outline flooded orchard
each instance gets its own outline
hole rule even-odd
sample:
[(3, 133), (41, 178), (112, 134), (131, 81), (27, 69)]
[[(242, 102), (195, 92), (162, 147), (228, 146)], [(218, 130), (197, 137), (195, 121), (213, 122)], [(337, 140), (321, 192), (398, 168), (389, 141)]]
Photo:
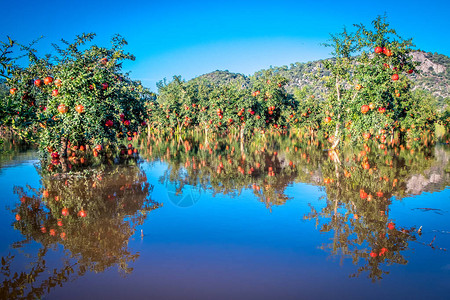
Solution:
[[(368, 143), (335, 151), (327, 151), (326, 142), (299, 136), (265, 135), (244, 143), (229, 137), (206, 138), (196, 134), (177, 138), (150, 136), (134, 142), (135, 151), (121, 163), (67, 173), (53, 172), (52, 162), (42, 163), (34, 150), (20, 151), (14, 147), (3, 153), (0, 162), (2, 245), (1, 298), (52, 299), (106, 298), (207, 299), (242, 299), (357, 298), (373, 299), (383, 297), (402, 299), (424, 298), (443, 299), (448, 295), (450, 274), (450, 231), (449, 148), (445, 145), (412, 148), (408, 145), (380, 146)], [(72, 159), (69, 163), (75, 168), (82, 162)]]

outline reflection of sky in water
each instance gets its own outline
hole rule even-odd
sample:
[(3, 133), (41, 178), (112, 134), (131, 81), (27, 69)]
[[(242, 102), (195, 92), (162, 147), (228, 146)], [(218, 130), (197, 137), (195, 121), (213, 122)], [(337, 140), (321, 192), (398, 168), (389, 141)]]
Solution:
[(186, 171), (182, 168), (180, 176), (183, 180), (182, 187), (180, 182), (173, 183), (166, 181), (164, 185), (167, 193), (168, 198), (171, 203), (177, 207), (182, 208), (188, 208), (196, 204), (200, 200), (202, 189), (200, 185), (195, 186), (187, 184), (186, 178), (188, 175)]
[(15, 185), (20, 185), (24, 186), (27, 184), (36, 188), (40, 186), (39, 177), (35, 168), (33, 165), (36, 161), (25, 161), (20, 164), (15, 164), (0, 170), (0, 197), (1, 201), (0, 212), (0, 225), (3, 230), (0, 231), (0, 237), (2, 241), (2, 246), (0, 251), (0, 255), (5, 256), (12, 250), (7, 246), (14, 241), (23, 240), (23, 238), (19, 231), (12, 229), (11, 224), (14, 220), (14, 215), (7, 209), (8, 207), (12, 209), (18, 201), (17, 196), (13, 194), (13, 189)]
[[(211, 191), (202, 191), (195, 205), (180, 208), (170, 200), (165, 184), (158, 183), (167, 165), (163, 163), (142, 164), (150, 184), (154, 185), (152, 199), (165, 205), (150, 213), (145, 224), (140, 226), (128, 246), (141, 257), (131, 265), (135, 270), (123, 279), (115, 267), (99, 274), (89, 273), (51, 292), (47, 299), (109, 298), (198, 299), (266, 299), (339, 298), (378, 299), (383, 296), (392, 299), (445, 299), (445, 292), (449, 292), (450, 272), (450, 252), (437, 251), (418, 243), (431, 241), (436, 234), (435, 245), (450, 248), (450, 234), (434, 233), (433, 229), (450, 230), (448, 219), (450, 193), (449, 189), (432, 194), (428, 193), (394, 202), (390, 207), (390, 216), (398, 227), (423, 226), (423, 236), (416, 242), (411, 242), (411, 250), (404, 253), (410, 264), (385, 267), (391, 273), (374, 285), (364, 272), (359, 278), (348, 278), (357, 269), (348, 258), (341, 264), (339, 259), (318, 248), (325, 243), (329, 243), (333, 233), (320, 233), (315, 227), (314, 221), (303, 221), (303, 216), (310, 212), (308, 202), (319, 210), (325, 206), (325, 200), (318, 200), (326, 192), (318, 187), (300, 183), (291, 184), (285, 191), (290, 200), (280, 206), (273, 206), (271, 211), (253, 195), (251, 189), (244, 190), (239, 196), (233, 198), (219, 194), (212, 198)], [(15, 216), (3, 208), (19, 201), (12, 191), (13, 185), (39, 187), (39, 180), (33, 166), (28, 163), (3, 170), (0, 175), (3, 207), (0, 211), (2, 229), (1, 236), (3, 241), (0, 252), (4, 256), (13, 250), (8, 246), (11, 242), (23, 239), (19, 232), (10, 228)], [(442, 215), (413, 209), (419, 207), (431, 207), (441, 209), (446, 212)], [(57, 263), (62, 253), (60, 249), (49, 257)], [(140, 238), (140, 228), (144, 233), (144, 238)], [(37, 245), (32, 243), (31, 248), (36, 249)]]

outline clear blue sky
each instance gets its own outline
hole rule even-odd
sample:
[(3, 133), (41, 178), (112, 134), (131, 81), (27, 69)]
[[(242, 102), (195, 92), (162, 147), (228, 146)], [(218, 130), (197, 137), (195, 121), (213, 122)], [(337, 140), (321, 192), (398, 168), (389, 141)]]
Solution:
[(450, 55), (450, 1), (379, 1), (283, 1), (170, 1), (111, 0), (107, 1), (63, 0), (56, 1), (0, 0), (2, 11), (0, 21), (0, 39), (5, 40), (8, 35), (24, 44), (42, 35), (44, 39), (39, 42), (38, 47), (44, 53), (51, 52), (50, 44), (62, 39), (71, 40), (78, 34), (85, 32), (96, 32), (95, 43), (107, 46), (111, 37), (118, 32), (130, 43), (126, 49), (137, 57), (136, 61), (124, 65), (126, 71), (131, 71), (132, 78), (141, 80), (144, 85), (156, 91), (155, 83), (164, 78), (171, 79), (174, 74), (187, 79), (219, 69), (248, 74), (270, 66), (277, 66), (329, 57), (329, 49), (322, 47), (320, 43), (326, 42), (330, 33), (337, 33), (345, 26), (349, 28), (356, 23), (368, 24), (379, 15), (387, 14), (389, 23), (404, 38), (412, 37), (418, 49)]

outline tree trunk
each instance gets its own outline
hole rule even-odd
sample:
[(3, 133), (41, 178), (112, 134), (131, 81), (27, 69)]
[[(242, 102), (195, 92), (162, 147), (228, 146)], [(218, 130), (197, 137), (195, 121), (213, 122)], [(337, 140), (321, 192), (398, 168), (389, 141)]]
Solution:
[[(341, 114), (339, 113), (337, 117), (337, 119), (335, 131), (334, 136), (335, 140), (331, 148), (331, 149), (335, 149), (339, 143), (340, 141), (340, 137), (339, 133), (341, 118)], [(342, 107), (341, 101), (340, 86), (339, 79), (340, 78), (336, 77), (336, 83), (337, 101), (340, 108)]]
[(209, 144), (208, 139), (208, 128), (205, 128), (205, 142), (204, 143), (206, 148)]
[(62, 172), (65, 173), (68, 171), (67, 160), (67, 148), (68, 144), (67, 137), (62, 137), (61, 140), (60, 159), (61, 164), (62, 168)]
[(240, 126), (240, 147), (242, 154), (244, 150), (244, 143), (245, 139), (244, 132), (244, 127), (242, 126)]
[(68, 144), (67, 137), (62, 137), (61, 139), (61, 143), (60, 156), (66, 158), (67, 156), (67, 148)]
[[(336, 126), (334, 136), (335, 140), (331, 148), (331, 149), (335, 149), (339, 143), (340, 141), (340, 131), (339, 133), (340, 125), (340, 121), (338, 121), (336, 124)], [(340, 120), (341, 115), (339, 114), (337, 118), (339, 120)]]

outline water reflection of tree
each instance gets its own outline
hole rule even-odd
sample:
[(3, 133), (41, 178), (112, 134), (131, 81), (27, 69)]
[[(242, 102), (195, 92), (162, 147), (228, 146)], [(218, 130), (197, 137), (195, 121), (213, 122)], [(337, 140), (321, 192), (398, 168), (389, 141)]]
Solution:
[(280, 146), (276, 139), (262, 143), (254, 142), (247, 144), (245, 148), (240, 148), (240, 141), (223, 139), (207, 145), (203, 145), (203, 137), (192, 137), (181, 142), (174, 140), (165, 140), (159, 137), (153, 137), (148, 148), (144, 142), (140, 154), (153, 161), (163, 161), (168, 163), (168, 168), (160, 179), (160, 183), (170, 183), (177, 187), (177, 193), (181, 194), (186, 185), (198, 187), (204, 190), (208, 190), (214, 195), (219, 193), (234, 196), (239, 195), (243, 189), (251, 188), (260, 201), (266, 203), (267, 207), (284, 204), (289, 198), (283, 191), (297, 178), (297, 170), (293, 164), (289, 165), (284, 155), (279, 155), (277, 150)]
[[(77, 264), (71, 264), (67, 259), (63, 261), (63, 266), (58, 269), (56, 268), (51, 271), (47, 265), (45, 257), (49, 249), (46, 247), (42, 247), (39, 251), (33, 263), (30, 271), (22, 272), (24, 271), (12, 273), (11, 266), (16, 256), (10, 254), (6, 257), (2, 257), (2, 263), (0, 273), (4, 279), (3, 279), (0, 291), (0, 298), (5, 299), (41, 299), (45, 294), (49, 293), (51, 289), (57, 286), (61, 286), (71, 278), (73, 279), (74, 275), (74, 268)], [(46, 277), (45, 279), (41, 278), (38, 286), (34, 283), (41, 277)]]
[(406, 196), (407, 183), (412, 174), (422, 173), (436, 162), (430, 149), (416, 149), (420, 151), (405, 151), (403, 146), (391, 148), (388, 152), (385, 148), (373, 150), (369, 145), (364, 145), (363, 149), (351, 149), (339, 154), (331, 152), (329, 161), (322, 164), (326, 194), (326, 206), (319, 211), (311, 206), (311, 211), (304, 219), (315, 220), (321, 232), (333, 232), (332, 242), (321, 247), (335, 256), (352, 258), (354, 264), (360, 266), (354, 276), (358, 276), (363, 272), (368, 272), (370, 278), (374, 281), (381, 279), (389, 272), (385, 271), (385, 266), (396, 264), (407, 264), (408, 262), (403, 255), (404, 250), (408, 249), (410, 241), (416, 241), (418, 233), (416, 228), (398, 228), (389, 216), (389, 207), (394, 196), (398, 199)]
[[(40, 243), (41, 247), (29, 270), (21, 272), (12, 272), (15, 256), (10, 255), (2, 258), (2, 274), (4, 278), (1, 289), (1, 298), (40, 298), (56, 286), (89, 272), (101, 272), (116, 265), (121, 273), (126, 274), (133, 270), (128, 264), (135, 261), (140, 256), (128, 249), (128, 241), (135, 232), (137, 226), (142, 224), (149, 212), (160, 206), (149, 198), (152, 188), (146, 180), (145, 174), (136, 166), (133, 167), (118, 167), (107, 170), (99, 170), (61, 176), (48, 175), (42, 177), (42, 189), (38, 190), (31, 188), (15, 187), (15, 192), (21, 201), (14, 210), (16, 217), (14, 228), (20, 231), (26, 239), (11, 246), (23, 253), (34, 242)], [(51, 270), (46, 262), (49, 249), (57, 250), (59, 245), (63, 247), (65, 255), (62, 266)], [(47, 278), (46, 274), (53, 274)]]
[[(441, 164), (434, 155), (433, 148), (413, 148), (409, 145), (388, 144), (372, 140), (360, 146), (344, 148), (340, 152), (328, 151), (329, 141), (315, 139), (302, 135), (278, 135), (267, 134), (252, 139), (242, 147), (238, 141), (225, 138), (218, 138), (206, 145), (202, 136), (186, 136), (183, 141), (152, 136), (146, 142), (142, 142), (141, 154), (149, 160), (167, 162), (168, 168), (160, 180), (164, 182), (176, 183), (178, 193), (183, 193), (185, 185), (197, 186), (214, 194), (239, 195), (243, 189), (251, 188), (260, 201), (268, 207), (285, 204), (289, 199), (285, 192), (287, 187), (296, 182), (302, 182), (322, 186), (326, 194), (325, 200), (326, 206), (318, 212), (313, 206), (305, 219), (315, 220), (321, 232), (333, 232), (332, 243), (321, 247), (333, 255), (352, 258), (353, 262), (360, 266), (354, 277), (366, 271), (373, 280), (381, 279), (386, 272), (386, 266), (394, 264), (407, 264), (403, 254), (410, 242), (417, 239), (415, 228), (398, 228), (390, 217), (389, 212), (392, 199), (400, 199), (408, 195), (408, 185), (412, 175), (426, 173), (435, 166)], [(448, 176), (443, 176), (440, 186), (444, 187), (449, 184)]]

